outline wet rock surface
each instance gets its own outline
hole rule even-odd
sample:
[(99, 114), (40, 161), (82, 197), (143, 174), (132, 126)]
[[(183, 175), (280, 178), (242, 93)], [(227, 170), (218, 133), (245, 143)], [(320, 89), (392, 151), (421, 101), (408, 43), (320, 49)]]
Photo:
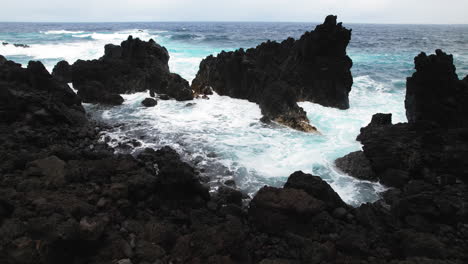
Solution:
[(80, 59), (71, 65), (64, 61), (60, 62), (54, 67), (53, 74), (57, 78), (66, 82), (71, 82), (85, 102), (94, 103), (113, 104), (121, 104), (124, 100), (118, 98), (119, 94), (123, 94), (147, 91), (148, 89), (152, 93), (162, 93), (181, 101), (193, 99), (193, 95), (188, 82), (177, 74), (170, 73), (168, 64), (169, 58), (169, 54), (165, 47), (160, 46), (152, 39), (146, 42), (130, 36), (127, 40), (122, 42), (120, 46), (109, 44), (105, 46), (105, 52), (104, 56), (97, 60), (85, 61)]
[(259, 104), (263, 115), (263, 122), (275, 121), (298, 130), (309, 132), (316, 131), (315, 127), (311, 126), (304, 110), (297, 105), (297, 101), (309, 101), (323, 105), (343, 109), (349, 108), (349, 101), (348, 97), (353, 81), (351, 73), (352, 61), (346, 54), (346, 49), (351, 37), (351, 31), (343, 27), (341, 23), (337, 23), (336, 16), (328, 16), (323, 24), (319, 25), (312, 32), (307, 32), (297, 40), (290, 38), (280, 43), (269, 41), (249, 50), (240, 49), (232, 52), (222, 52), (215, 57), (209, 56), (201, 62), (199, 71), (192, 83), (192, 89), (199, 95), (209, 95), (213, 90), (219, 94), (251, 101)]

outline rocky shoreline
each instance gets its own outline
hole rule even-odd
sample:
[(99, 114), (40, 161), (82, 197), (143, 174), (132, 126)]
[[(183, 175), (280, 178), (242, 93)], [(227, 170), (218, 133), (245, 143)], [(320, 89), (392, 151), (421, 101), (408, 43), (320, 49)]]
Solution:
[[(292, 173), (283, 188), (265, 186), (248, 202), (241, 191), (223, 185), (213, 194), (202, 184), (195, 169), (181, 160), (176, 151), (167, 146), (158, 150), (146, 149), (136, 156), (119, 154), (99, 139), (100, 132), (106, 129), (106, 124), (99, 124), (88, 118), (81, 104), (83, 98), (75, 94), (67, 84), (69, 66), (62, 62), (51, 75), (40, 62), (30, 62), (27, 68), (0, 57), (0, 263), (116, 263), (120, 264), (187, 263), (260, 263), (264, 264), (315, 263), (466, 263), (468, 259), (468, 190), (467, 186), (468, 148), (467, 106), (464, 102), (468, 92), (468, 76), (461, 81), (456, 74), (452, 56), (438, 50), (435, 55), (421, 54), (415, 58), (416, 73), (407, 80), (406, 110), (409, 122), (392, 125), (390, 114), (376, 114), (369, 125), (362, 129), (358, 139), (363, 145), (363, 151), (351, 154), (337, 161), (337, 166), (349, 174), (362, 179), (379, 181), (392, 188), (383, 194), (381, 200), (354, 208), (344, 203), (336, 192), (319, 177), (299, 172)], [(129, 37), (125, 45), (106, 47), (106, 58), (92, 62), (81, 62), (71, 66), (71, 80), (78, 92), (86, 90), (85, 86), (99, 87), (108, 93), (118, 95), (121, 91), (105, 88), (110, 75), (94, 78), (87, 76), (81, 83), (73, 68), (80, 63), (94, 65), (97, 69), (124, 64), (133, 66), (138, 57), (122, 55), (130, 43), (138, 43), (145, 50), (161, 50), (155, 43), (143, 44)], [(133, 72), (123, 78), (123, 87), (135, 80)], [(144, 68), (137, 68), (137, 76), (151, 79)], [(151, 69), (155, 65), (153, 56), (147, 63)], [(148, 89), (159, 94), (162, 90)], [(163, 76), (172, 76), (168, 71)], [(142, 91), (149, 87), (141, 86)]]

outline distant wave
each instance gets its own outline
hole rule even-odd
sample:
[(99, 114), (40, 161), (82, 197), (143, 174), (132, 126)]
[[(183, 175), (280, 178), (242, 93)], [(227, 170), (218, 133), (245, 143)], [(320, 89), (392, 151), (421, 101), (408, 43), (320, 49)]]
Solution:
[(170, 36), (170, 39), (173, 40), (186, 40), (199, 39), (203, 37), (195, 34), (176, 34), (178, 35), (174, 35)]
[(205, 35), (192, 34), (186, 33), (188, 34), (178, 34), (170, 35), (169, 38), (170, 40), (179, 41), (187, 41), (194, 40), (204, 42), (211, 42), (209, 43), (216, 42), (220, 42), (227, 41), (231, 40), (229, 35), (217, 35), (213, 34)]
[(49, 35), (50, 34), (81, 34), (85, 32), (83, 31), (76, 31), (60, 30), (52, 30), (48, 31), (44, 31), (46, 32), (41, 31), (41, 33)]
[(77, 38), (89, 39), (100, 40), (104, 41), (121, 40), (125, 40), (130, 34), (131, 36), (140, 38), (144, 40), (146, 40), (154, 36), (149, 34), (148, 32), (139, 30), (125, 30), (127, 31), (123, 31), (104, 33), (100, 33), (96, 32), (84, 34), (76, 34), (71, 36)]
[(207, 42), (211, 42), (224, 41), (230, 40), (230, 37), (227, 35), (206, 35), (203, 40), (203, 41)]

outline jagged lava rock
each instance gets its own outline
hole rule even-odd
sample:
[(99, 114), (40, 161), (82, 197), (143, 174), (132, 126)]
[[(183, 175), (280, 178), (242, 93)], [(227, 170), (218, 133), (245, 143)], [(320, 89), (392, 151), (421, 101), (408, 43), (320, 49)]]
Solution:
[[(153, 93), (163, 93), (181, 101), (193, 99), (193, 95), (188, 82), (178, 75), (174, 73), (170, 73), (168, 64), (169, 56), (167, 49), (157, 44), (154, 40), (144, 41), (130, 36), (127, 40), (122, 42), (120, 46), (109, 44), (105, 46), (105, 52), (104, 56), (97, 60), (85, 61), (79, 60), (70, 66), (65, 62), (59, 62), (54, 69), (53, 74), (65, 81), (72, 82), (75, 89), (79, 90), (85, 90), (80, 93), (85, 102), (98, 103), (103, 98), (103, 103), (113, 102), (113, 104), (119, 101), (115, 99), (115, 95), (127, 93), (141, 92), (149, 90)], [(110, 94), (113, 96), (103, 96), (103, 94)], [(114, 99), (109, 101), (109, 97)]]
[(420, 54), (414, 59), (416, 72), (412, 76), (407, 79), (407, 86), (405, 103), (407, 119), (409, 123), (420, 122), (428, 122), (443, 127), (468, 127), (468, 103), (468, 85), (467, 78), (460, 81), (456, 73), (456, 69), (453, 63), (453, 56), (447, 54), (440, 50), (436, 50), (436, 54), (427, 56), (424, 52)]
[[(363, 155), (350, 154), (336, 162), (341, 165), (342, 170), (358, 177), (361, 171), (354, 169), (359, 166), (369, 172), (375, 172), (376, 178), (382, 183), (389, 186), (403, 188), (410, 180), (421, 179), (432, 183), (445, 184), (456, 182), (457, 178), (466, 182), (468, 169), (468, 139), (467, 135), (468, 125), (467, 117), (468, 109), (466, 102), (468, 98), (468, 78), (459, 81), (453, 61), (453, 57), (440, 50), (436, 50), (436, 54), (428, 56), (424, 53), (419, 54), (415, 59), (416, 72), (407, 79), (407, 88), (405, 104), (408, 123), (392, 124), (391, 119), (391, 114), (378, 114), (374, 115), (370, 124), (362, 129), (360, 134), (357, 138), (363, 145)], [(346, 164), (342, 160), (347, 160)]]
[(2, 56), (0, 56), (0, 119), (4, 122), (17, 122), (23, 120), (27, 120), (30, 124), (57, 123), (66, 123), (72, 125), (83, 125), (87, 122), (80, 98), (76, 95), (68, 85), (59, 81), (48, 72), (41, 62), (30, 61), (26, 69), (22, 68), (21, 65), (7, 60)]
[(298, 41), (290, 38), (280, 43), (268, 41), (248, 50), (241, 49), (231, 52), (222, 52), (215, 57), (209, 56), (201, 62), (199, 71), (192, 83), (192, 88), (196, 94), (210, 94), (212, 89), (219, 94), (248, 100), (259, 104), (263, 115), (262, 121), (268, 122), (272, 120), (302, 131), (317, 131), (310, 123), (304, 110), (297, 105), (297, 101), (309, 101), (332, 107), (343, 109), (349, 108), (349, 101), (348, 97), (353, 81), (351, 73), (352, 61), (346, 54), (346, 49), (351, 37), (351, 32), (336, 21), (336, 16), (328, 16), (323, 24), (317, 26), (315, 30), (304, 34)]
[(72, 74), (71, 65), (66, 61), (59, 61), (54, 67), (52, 73), (53, 76), (58, 79), (66, 83), (71, 83), (72, 81)]

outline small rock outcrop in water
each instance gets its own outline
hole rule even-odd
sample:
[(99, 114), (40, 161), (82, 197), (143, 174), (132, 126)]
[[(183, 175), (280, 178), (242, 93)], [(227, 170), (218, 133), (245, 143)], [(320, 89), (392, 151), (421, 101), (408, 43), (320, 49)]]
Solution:
[(118, 94), (140, 92), (149, 90), (153, 93), (164, 93), (178, 100), (190, 100), (194, 98), (188, 82), (177, 74), (170, 73), (168, 63), (169, 59), (169, 55), (166, 49), (152, 40), (146, 42), (137, 38), (135, 39), (130, 36), (127, 40), (122, 42), (120, 46), (109, 44), (105, 46), (105, 55), (98, 60), (87, 61), (79, 60), (70, 66), (67, 62), (59, 62), (55, 67), (53, 71), (53, 75), (66, 82), (71, 82), (85, 102), (96, 103), (117, 104), (124, 99), (117, 99)]
[[(28, 48), (31, 46), (24, 44), (20, 44), (14, 43), (16, 44), (12, 44), (13, 46), (18, 47), (24, 48)], [(2, 42), (2, 45), (5, 46), (9, 45), (9, 43), (7, 42)]]
[(328, 16), (323, 24), (316, 27), (314, 31), (307, 32), (297, 40), (290, 38), (280, 43), (269, 41), (249, 50), (240, 49), (233, 52), (222, 52), (215, 57), (209, 56), (201, 62), (199, 71), (192, 83), (192, 89), (199, 94), (210, 94), (212, 89), (219, 94), (247, 100), (258, 103), (264, 116), (263, 121), (272, 120), (302, 131), (315, 131), (315, 128), (311, 126), (304, 110), (297, 105), (297, 101), (309, 101), (323, 105), (343, 109), (349, 108), (349, 101), (348, 97), (353, 81), (351, 73), (352, 61), (346, 54), (346, 49), (351, 37), (351, 32), (336, 21), (336, 16)]
[(155, 99), (151, 98), (146, 98), (142, 101), (142, 105), (146, 107), (153, 107), (157, 105), (157, 101)]

